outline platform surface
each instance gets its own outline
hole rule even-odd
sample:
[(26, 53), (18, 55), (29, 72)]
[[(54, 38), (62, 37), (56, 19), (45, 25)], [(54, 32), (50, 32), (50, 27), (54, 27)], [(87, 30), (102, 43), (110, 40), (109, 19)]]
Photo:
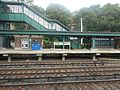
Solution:
[(97, 54), (101, 53), (99, 54), (104, 53), (120, 53), (120, 50), (110, 49), (96, 50), (98, 49), (89, 50), (91, 49), (86, 49), (72, 50), (68, 50), (64, 49), (63, 51), (63, 49), (59, 49), (53, 50), (55, 49), (50, 49), (36, 50), (25, 50), (21, 49), (17, 50), (11, 49), (0, 49), (0, 54)]

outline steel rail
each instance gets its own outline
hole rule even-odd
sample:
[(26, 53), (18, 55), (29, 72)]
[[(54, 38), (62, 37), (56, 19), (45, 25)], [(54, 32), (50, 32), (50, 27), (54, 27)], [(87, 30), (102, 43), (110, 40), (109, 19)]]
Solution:
[(36, 83), (27, 83), (21, 84), (23, 83), (19, 84), (0, 84), (0, 87), (4, 87), (15, 86), (27, 86), (25, 85), (29, 86), (30, 84), (30, 86), (33, 85), (49, 85), (56, 84), (54, 85), (59, 84), (67, 84), (80, 83), (92, 83), (105, 82), (109, 82), (107, 83), (114, 82), (119, 82), (120, 84), (120, 79), (108, 79), (106, 80), (88, 80), (74, 81), (69, 81), (55, 82), (50, 82)]

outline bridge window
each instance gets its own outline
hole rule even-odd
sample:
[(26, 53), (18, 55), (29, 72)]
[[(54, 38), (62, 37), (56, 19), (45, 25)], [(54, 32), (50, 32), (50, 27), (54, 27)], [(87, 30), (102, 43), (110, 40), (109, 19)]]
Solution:
[(29, 11), (28, 16), (33, 19), (34, 19), (34, 15), (33, 12)]
[(14, 8), (13, 5), (7, 5), (8, 9), (7, 8), (7, 12), (14, 12)]
[(36, 14), (25, 7), (24, 8), (24, 13), (31, 18), (38, 22), (41, 20), (41, 18), (40, 20), (38, 15), (36, 15)]
[(33, 19), (38, 22), (38, 16), (37, 15), (33, 13), (34, 18)]
[(61, 26), (57, 24), (56, 25), (56, 29), (57, 31), (61, 31)]
[(22, 13), (22, 8), (23, 7), (19, 6), (19, 13)]
[(56, 24), (54, 23), (53, 22), (52, 29), (56, 29)]
[(48, 22), (44, 20), (44, 27), (48, 28)]
[(48, 29), (52, 29), (52, 25), (53, 24), (49, 23)]
[(63, 28), (62, 30), (65, 31), (67, 30)]
[(22, 13), (22, 7), (18, 5), (7, 5), (7, 7), (4, 7), (7, 9), (5, 11), (9, 12), (18, 13)]
[(24, 13), (28, 16), (36, 21), (45, 27), (48, 28), (48, 22), (37, 15), (36, 14), (25, 7), (24, 8)]
[[(49, 23), (45, 20), (43, 19), (33, 12), (26, 7), (24, 7), (24, 14), (25, 14), (39, 23), (45, 27), (45, 28), (50, 29), (54, 29), (58, 31), (62, 31), (63, 29), (59, 24), (53, 23), (54, 22)], [(51, 23), (52, 23), (52, 24), (51, 25)]]
[(14, 5), (13, 8), (14, 8), (14, 12), (17, 13), (22, 13), (22, 7), (20, 6)]
[(38, 19), (40, 21), (38, 21), (42, 26), (43, 24), (43, 20), (40, 16)]
[[(51, 26), (50, 29), (53, 29), (59, 31), (66, 31), (66, 29), (65, 29), (60, 25), (53, 22), (51, 22)], [(50, 25), (49, 24), (49, 26), (50, 26)]]
[(24, 13), (27, 15), (29, 15), (29, 11), (28, 13), (29, 10), (25, 7), (24, 8)]

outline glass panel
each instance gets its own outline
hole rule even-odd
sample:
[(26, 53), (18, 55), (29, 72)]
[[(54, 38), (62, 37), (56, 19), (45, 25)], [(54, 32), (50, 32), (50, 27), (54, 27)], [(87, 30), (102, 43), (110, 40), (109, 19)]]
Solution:
[(22, 13), (22, 7), (17, 5), (8, 5), (4, 7), (5, 9), (5, 11), (10, 12), (18, 13)]
[(34, 16), (34, 20), (38, 22), (38, 17), (35, 13)]
[(29, 15), (28, 16), (33, 19), (34, 18), (33, 13), (34, 12), (29, 11)]
[(44, 19), (44, 28), (45, 26), (48, 30), (48, 21), (47, 23)]
[(67, 30), (63, 28), (63, 31), (65, 31)]
[(19, 10), (19, 13), (22, 13), (22, 7), (20, 6), (18, 6)]
[(49, 25), (48, 29), (52, 29), (52, 26), (50, 22)]
[(40, 16), (38, 19), (39, 19), (39, 22), (42, 26), (43, 24), (43, 20)]
[(14, 5), (13, 7), (13, 11), (14, 13), (18, 13), (19, 11), (19, 7)]
[(56, 29), (57, 31), (61, 31), (61, 26), (57, 24), (56, 25)]
[(52, 29), (56, 29), (56, 24), (54, 22), (53, 25)]
[(7, 7), (5, 7), (8, 13), (9, 12), (13, 12), (14, 10), (13, 6), (11, 5), (7, 5)]
[(27, 15), (29, 15), (28, 10), (25, 6), (24, 8), (24, 13)]
[[(49, 23), (45, 20), (40, 17), (33, 12), (28, 9), (29, 8), (24, 7), (24, 13), (28, 16), (36, 21), (40, 24), (47, 28), (48, 29), (56, 29), (58, 31), (67, 31), (65, 29), (58, 24), (54, 23), (53, 22)], [(15, 10), (15, 12), (20, 11), (18, 12), (22, 12), (22, 8), (21, 7), (17, 7)], [(12, 6), (11, 9), (12, 11)], [(18, 9), (17, 10), (17, 8), (18, 8)], [(52, 23), (52, 24), (51, 25), (51, 23)]]

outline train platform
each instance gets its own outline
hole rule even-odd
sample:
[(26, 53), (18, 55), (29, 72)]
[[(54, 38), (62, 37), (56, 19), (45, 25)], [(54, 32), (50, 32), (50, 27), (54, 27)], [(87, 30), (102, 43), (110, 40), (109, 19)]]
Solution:
[(30, 50), (26, 49), (28, 50), (23, 49), (25, 50), (21, 49), (1, 49), (0, 51), (0, 55), (8, 57), (8, 61), (11, 61), (11, 56), (14, 55), (33, 55), (37, 56), (39, 61), (40, 61), (42, 60), (42, 56), (45, 55), (55, 55), (53, 56), (58, 55), (60, 55), (63, 61), (65, 60), (65, 56), (66, 57), (69, 55), (73, 55), (73, 56), (77, 54), (78, 55), (84, 54), (85, 55), (92, 55), (94, 61), (95, 59), (96, 61), (96, 56), (99, 56), (103, 54), (120, 54), (120, 50), (110, 49), (90, 49), (92, 50), (88, 49), (78, 49), (80, 50), (76, 49), (75, 50), (63, 49), (50, 49), (36, 50)]
[(72, 50), (66, 49), (50, 49), (36, 50), (22, 49), (0, 49), (0, 54), (53, 54), (51, 53), (56, 54), (79, 54), (84, 53), (82, 54), (87, 53), (120, 53), (120, 50), (112, 49), (76, 49)]

